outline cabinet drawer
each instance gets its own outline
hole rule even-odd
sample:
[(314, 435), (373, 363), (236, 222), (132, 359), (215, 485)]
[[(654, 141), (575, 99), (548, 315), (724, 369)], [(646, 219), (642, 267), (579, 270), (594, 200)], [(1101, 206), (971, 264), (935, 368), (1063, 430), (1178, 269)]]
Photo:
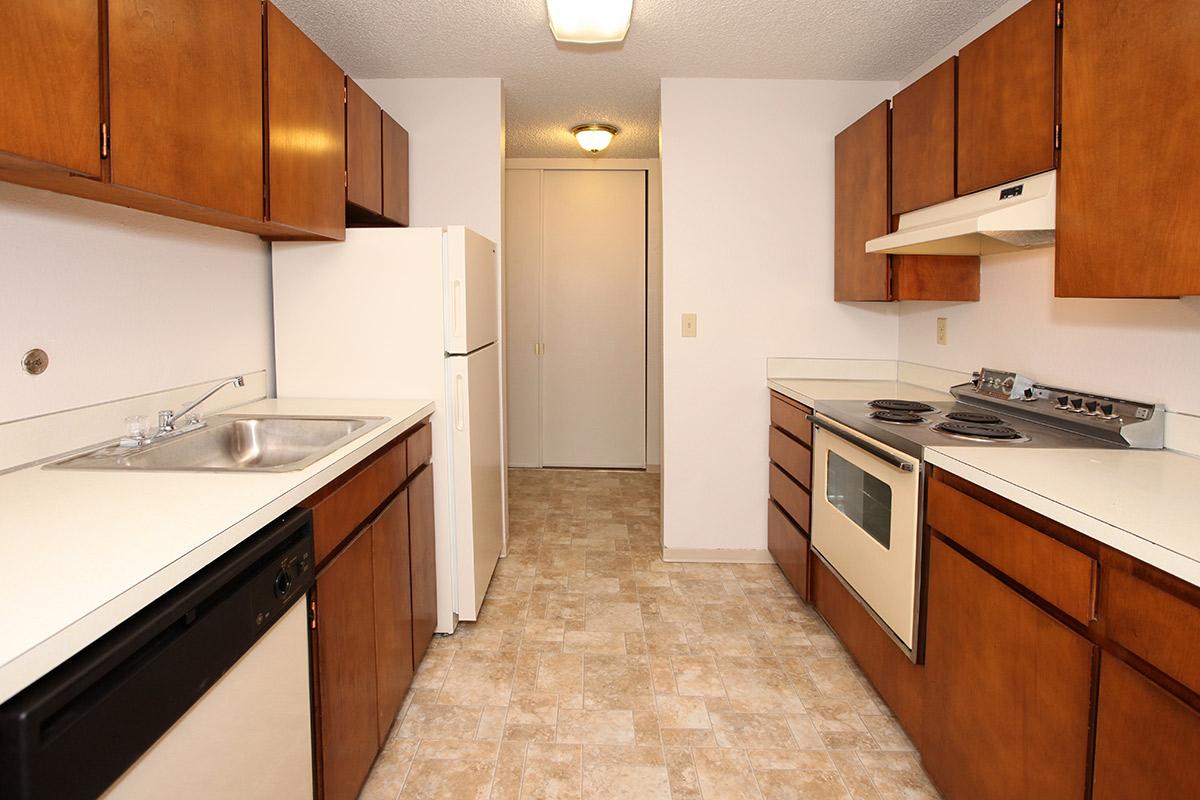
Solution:
[(808, 492), (791, 478), (775, 464), (770, 464), (769, 490), (771, 498), (807, 533), (810, 525), (811, 500)]
[(1097, 562), (1090, 557), (937, 480), (931, 480), (928, 487), (927, 521), (930, 526), (1083, 624), (1087, 624), (1094, 617)]
[(812, 411), (775, 393), (771, 394), (771, 423), (793, 437), (811, 446), (812, 440), (812, 425), (806, 418)]
[(809, 542), (804, 533), (793, 524), (774, 502), (768, 502), (768, 549), (785, 576), (801, 597), (807, 601), (809, 597), (808, 584), (808, 572)]
[(432, 454), (432, 435), (430, 423), (426, 422), (419, 427), (408, 439), (408, 455), (407, 459), (408, 469), (408, 475), (412, 475), (423, 465), (431, 460)]
[(314, 525), (314, 550), (318, 567), (364, 522), (403, 481), (406, 473), (406, 442), (400, 441), (387, 446), (368, 461), (303, 501), (301, 505), (312, 509)]
[(785, 470), (789, 475), (806, 488), (811, 489), (812, 454), (810, 449), (800, 444), (777, 428), (771, 428), (769, 432), (769, 456), (771, 461)]
[(1200, 693), (1200, 640), (1196, 637), (1200, 627), (1200, 608), (1133, 575), (1115, 568), (1104, 570), (1100, 614), (1106, 637), (1136, 654), (1192, 690)]

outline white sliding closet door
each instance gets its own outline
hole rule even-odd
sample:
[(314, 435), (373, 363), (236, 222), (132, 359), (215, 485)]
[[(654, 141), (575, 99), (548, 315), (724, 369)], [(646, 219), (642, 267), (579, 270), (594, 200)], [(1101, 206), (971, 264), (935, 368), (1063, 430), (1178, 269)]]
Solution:
[(542, 342), (544, 346), (541, 368), (542, 464), (548, 466), (642, 468), (646, 460), (646, 176), (642, 171), (549, 170), (542, 173)]
[(505, 322), (508, 464), (513, 467), (542, 467), (540, 442), (541, 412), (540, 364), (542, 244), (542, 170), (511, 170), (506, 171), (505, 228)]

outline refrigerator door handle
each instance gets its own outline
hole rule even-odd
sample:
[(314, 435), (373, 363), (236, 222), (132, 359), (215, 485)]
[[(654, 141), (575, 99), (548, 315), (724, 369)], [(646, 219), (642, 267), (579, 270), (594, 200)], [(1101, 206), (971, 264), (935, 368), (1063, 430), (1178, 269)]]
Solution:
[(464, 380), (462, 375), (457, 375), (455, 381), (455, 428), (459, 431), (464, 431), (463, 406), (463, 386)]

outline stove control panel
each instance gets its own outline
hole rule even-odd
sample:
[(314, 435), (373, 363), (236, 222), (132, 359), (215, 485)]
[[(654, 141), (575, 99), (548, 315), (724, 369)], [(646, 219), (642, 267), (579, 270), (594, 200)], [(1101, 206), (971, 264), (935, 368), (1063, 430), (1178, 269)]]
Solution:
[(952, 388), (952, 393), (961, 400), (984, 405), (1046, 424), (1074, 431), (1130, 447), (1156, 449), (1163, 448), (1165, 428), (1163, 406), (1039, 384), (1014, 372), (985, 368), (973, 374), (972, 383)]

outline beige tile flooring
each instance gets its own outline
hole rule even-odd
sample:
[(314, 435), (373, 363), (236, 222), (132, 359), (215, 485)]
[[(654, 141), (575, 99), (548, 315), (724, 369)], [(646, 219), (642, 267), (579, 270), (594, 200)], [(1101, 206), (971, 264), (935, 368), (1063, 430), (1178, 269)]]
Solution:
[(398, 722), (362, 793), (367, 800), (431, 798), (518, 800), (541, 798), (786, 799), (797, 798), (937, 798), (907, 738), (819, 616), (799, 600), (775, 566), (666, 563), (660, 558), (658, 476), (640, 473), (514, 470), (510, 482), (510, 555), (499, 564), (478, 622), (461, 624), (454, 636), (437, 637), (416, 677)]

